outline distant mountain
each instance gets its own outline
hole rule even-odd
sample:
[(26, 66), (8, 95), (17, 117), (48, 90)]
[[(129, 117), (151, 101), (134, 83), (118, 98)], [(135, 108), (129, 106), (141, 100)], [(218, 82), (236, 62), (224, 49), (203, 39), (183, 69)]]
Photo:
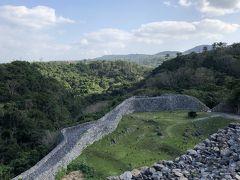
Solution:
[(176, 56), (177, 53), (179, 53), (179, 51), (165, 51), (155, 54), (156, 57), (156, 55), (159, 56), (164, 56), (164, 57), (168, 54), (171, 56)]
[(203, 52), (203, 48), (206, 47), (207, 47), (208, 50), (212, 50), (212, 46), (210, 45), (201, 45), (185, 51), (184, 52), (176, 51), (163, 51), (153, 55), (143, 54), (136, 54), (118, 55), (104, 55), (104, 56), (93, 59), (94, 60), (99, 60), (114, 61), (118, 60), (134, 62), (139, 64), (144, 65), (155, 67), (159, 66), (160, 65), (165, 61), (176, 57), (177, 55), (177, 53), (181, 53), (184, 55), (192, 53), (192, 52), (199, 53)]
[[(135, 62), (135, 63), (148, 66), (155, 67), (159, 66), (160, 65), (166, 60), (176, 57), (176, 54), (172, 52), (168, 51), (166, 51), (153, 55), (141, 54), (137, 54), (119, 55), (107, 55), (93, 59), (94, 60), (98, 60), (115, 61), (119, 60), (126, 61)], [(171, 55), (168, 57), (166, 57), (167, 54)], [(166, 53), (169, 52), (171, 53)]]
[(198, 53), (202, 53), (205, 46), (209, 52), (210, 50), (214, 49), (212, 47), (212, 45), (200, 45), (198, 46), (197, 46), (191, 49), (187, 50), (183, 52), (184, 55), (189, 54), (193, 52)]
[(141, 54), (130, 54), (126, 55), (105, 55), (101, 57), (95, 58), (95, 60), (131, 60), (135, 61), (136, 60), (148, 58), (152, 56), (153, 55)]

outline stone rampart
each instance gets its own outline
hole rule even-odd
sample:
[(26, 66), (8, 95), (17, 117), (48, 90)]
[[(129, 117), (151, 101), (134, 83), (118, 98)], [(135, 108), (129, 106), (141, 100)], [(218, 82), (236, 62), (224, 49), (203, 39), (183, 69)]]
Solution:
[(197, 99), (193, 97), (184, 95), (163, 95), (165, 96), (153, 97), (133, 97), (128, 99), (124, 101), (104, 116), (98, 120), (94, 122), (87, 123), (81, 124), (77, 126), (66, 128), (61, 131), (62, 135), (62, 140), (60, 144), (56, 146), (53, 150), (34, 166), (13, 179), (15, 180), (19, 179), (28, 180), (53, 180), (57, 172), (62, 168), (66, 168), (69, 163), (81, 154), (82, 150), (86, 148), (89, 145), (100, 139), (104, 136), (112, 132), (116, 129), (118, 124), (124, 115), (134, 112), (168, 111), (177, 110), (181, 109), (186, 110), (203, 111), (207, 111), (210, 109)]
[(227, 103), (223, 102), (214, 107), (211, 111), (213, 112), (217, 112), (232, 113), (236, 113), (236, 108), (235, 108), (231, 105)]
[(149, 179), (158, 180), (172, 179), (185, 180), (215, 180), (234, 180), (232, 179), (240, 180), (240, 156), (239, 158), (240, 150), (240, 124), (232, 123), (227, 128), (218, 130), (218, 132), (213, 134), (208, 138), (201, 143), (197, 144), (194, 148), (189, 150), (184, 154), (178, 157), (173, 161), (167, 161), (163, 160), (156, 163), (151, 167), (145, 167), (140, 170), (136, 169), (132, 171), (128, 171), (119, 176), (111, 177), (106, 178), (109, 180), (151, 180)]

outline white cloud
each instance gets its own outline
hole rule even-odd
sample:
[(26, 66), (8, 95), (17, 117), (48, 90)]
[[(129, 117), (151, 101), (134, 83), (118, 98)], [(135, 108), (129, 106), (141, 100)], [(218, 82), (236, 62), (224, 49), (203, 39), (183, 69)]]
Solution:
[(171, 2), (169, 1), (164, 1), (163, 4), (167, 6), (171, 6)]
[(179, 0), (179, 4), (182, 6), (188, 7), (192, 5), (192, 2), (189, 0)]
[(169, 40), (183, 40), (181, 39), (189, 40), (192, 38), (201, 38), (214, 40), (224, 35), (224, 34), (236, 32), (240, 26), (237, 24), (226, 23), (222, 21), (213, 19), (202, 19), (204, 20), (191, 22), (183, 21), (166, 21), (154, 22), (143, 24), (138, 28), (130, 31), (124, 31), (119, 29), (115, 29), (109, 28), (99, 30), (94, 32), (90, 32), (83, 35), (78, 44), (79, 47), (86, 50), (105, 51), (113, 52), (118, 51), (121, 49), (129, 48), (129, 44), (146, 44), (150, 45), (155, 44), (160, 44), (164, 43)]
[(0, 6), (0, 19), (1, 19), (9, 23), (15, 24), (32, 28), (39, 29), (46, 27), (55, 25), (61, 23), (73, 23), (74, 21), (70, 19), (61, 16), (57, 16), (54, 9), (44, 6), (37, 6), (32, 8), (28, 8), (24, 6), (15, 6), (7, 5), (5, 6)]
[(49, 34), (43, 32), (37, 31), (38, 32), (30, 30), (32, 29), (22, 28), (12, 28), (11, 26), (1, 25), (0, 26), (0, 34), (3, 34), (3, 36), (0, 36), (0, 46), (1, 58), (6, 61), (7, 60), (18, 59), (37, 60), (41, 58), (42, 57), (47, 57), (50, 59), (60, 58), (62, 56), (66, 53), (71, 49), (71, 46), (66, 44), (57, 43)]
[(141, 27), (135, 31), (137, 35), (143, 36), (151, 34), (157, 34), (161, 36), (163, 34), (167, 34), (165, 33), (171, 34), (188, 33), (195, 31), (195, 26), (191, 23), (184, 21), (162, 21), (160, 22), (154, 22), (141, 25)]
[(14, 59), (28, 59), (37, 60), (42, 57), (47, 57), (51, 59), (59, 58), (72, 48), (71, 45), (61, 43), (57, 43), (53, 36), (49, 33), (48, 29), (59, 31), (55, 29), (55, 25), (62, 23), (73, 23), (73, 20), (56, 15), (55, 10), (51, 8), (44, 6), (37, 6), (32, 8), (28, 8), (24, 6), (8, 6), (0, 6), (0, 46), (1, 58), (3, 58), (3, 61)]
[(201, 12), (209, 16), (217, 16), (234, 13), (238, 11), (239, 11), (240, 7), (240, 0), (205, 0), (200, 0), (198, 3), (199, 9)]
[(219, 20), (211, 19), (202, 19), (204, 20), (191, 22), (183, 21), (166, 21), (154, 22), (143, 24), (138, 28), (130, 31), (125, 31), (118, 29), (113, 29), (109, 28), (105, 29), (101, 29), (97, 31), (84, 34), (77, 45), (80, 50), (87, 52), (91, 52), (90, 56), (99, 56), (103, 54), (119, 54), (119, 52), (125, 52), (130, 49), (137, 48), (157, 47), (169, 43), (177, 44), (178, 42), (189, 41), (199, 41), (199, 39), (203, 40), (202, 39), (210, 41), (216, 41), (220, 39), (227, 34), (236, 32), (240, 27), (238, 24), (233, 24), (224, 22)]
[(101, 29), (97, 31), (84, 34), (84, 38), (85, 37), (92, 41), (97, 42), (95, 41), (101, 42), (105, 42), (109, 40), (119, 41), (123, 41), (128, 40), (131, 38), (131, 34), (125, 31), (117, 29), (109, 28), (104, 28), (106, 29)]
[(101, 29), (97, 31), (93, 32), (85, 33), (80, 40), (80, 43), (77, 43), (78, 48), (93, 52), (94, 52), (95, 55), (98, 52), (104, 52), (105, 55), (108, 51), (108, 53), (112, 53), (121, 49), (123, 49), (126, 47), (128, 40), (129, 42), (132, 38), (132, 34), (126, 31), (125, 31), (118, 29), (108, 28), (104, 28), (106, 29)]
[(240, 9), (240, 0), (179, 0), (179, 4), (182, 6), (189, 6), (193, 5), (202, 13), (206, 16), (221, 16), (223, 15), (235, 13), (239, 11)]
[(195, 28), (199, 30), (198, 31), (206, 32), (216, 34), (221, 34), (232, 33), (236, 31), (240, 28), (240, 25), (238, 24), (225, 23), (225, 22), (219, 20), (213, 19), (204, 19), (204, 20), (197, 22), (193, 22), (193, 24), (197, 27)]
[[(150, 53), (162, 50), (170, 50), (182, 48), (189, 44), (197, 44), (222, 40), (223, 36), (233, 33), (239, 30), (240, 26), (236, 24), (229, 23), (214, 19), (205, 19), (198, 21), (162, 21), (143, 24), (135, 29), (129, 30), (125, 30), (113, 28), (105, 28), (79, 35), (80, 36), (77, 42), (67, 43), (59, 43), (58, 39), (66, 35), (64, 31), (55, 26), (60, 23), (72, 23), (73, 21), (67, 18), (62, 17), (56, 14), (54, 9), (47, 7), (40, 6), (29, 8), (22, 6), (2, 6), (0, 9), (0, 47), (1, 57), (5, 60), (17, 59), (21, 58), (26, 59), (37, 60), (41, 58), (48, 60), (71, 59), (91, 58), (107, 54), (145, 53)], [(54, 32), (61, 32), (60, 34)]]
[(138, 29), (134, 31), (135, 35), (136, 36), (147, 40), (145, 41), (154, 42), (158, 42), (156, 41), (162, 42), (166, 41), (168, 39), (190, 39), (193, 37), (198, 37), (205, 36), (209, 39), (215, 39), (215, 38), (227, 33), (231, 33), (236, 31), (240, 28), (238, 24), (232, 24), (223, 22), (223, 21), (211, 19), (205, 19), (203, 20), (194, 22), (178, 21), (167, 21), (148, 23), (149, 24), (144, 24)]

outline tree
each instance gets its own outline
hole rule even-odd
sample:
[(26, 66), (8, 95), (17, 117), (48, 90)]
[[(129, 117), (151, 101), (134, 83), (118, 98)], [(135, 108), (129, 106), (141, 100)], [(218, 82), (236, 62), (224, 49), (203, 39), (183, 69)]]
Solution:
[(9, 92), (10, 96), (12, 96), (16, 94), (16, 90), (19, 85), (19, 83), (15, 80), (8, 80), (6, 83), (7, 88)]
[(232, 104), (236, 109), (236, 113), (239, 114), (240, 114), (240, 90), (239, 85), (237, 89), (236, 87), (233, 91), (229, 100), (230, 104)]
[(165, 56), (165, 59), (169, 59), (170, 56), (171, 55), (167, 53)]
[(215, 42), (215, 44), (214, 42), (212, 46), (214, 50), (221, 49), (227, 47), (227, 43), (223, 42)]
[(179, 53), (176, 53), (177, 57), (179, 57), (183, 54), (181, 52), (177, 52)]
[(189, 113), (188, 111), (188, 116), (189, 118), (193, 118), (197, 117), (197, 113), (194, 111), (190, 111)]
[(204, 46), (203, 49), (203, 53), (206, 53), (208, 51), (208, 47), (206, 46)]

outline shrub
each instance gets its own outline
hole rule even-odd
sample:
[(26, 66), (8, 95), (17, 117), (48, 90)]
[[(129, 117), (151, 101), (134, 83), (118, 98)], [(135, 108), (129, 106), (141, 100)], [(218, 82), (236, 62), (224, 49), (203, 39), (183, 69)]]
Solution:
[(80, 170), (85, 176), (87, 178), (95, 177), (94, 176), (94, 169), (83, 163), (81, 164), (76, 164), (72, 163), (74, 164), (69, 165), (67, 169), (68, 171), (68, 172)]
[(193, 118), (197, 117), (197, 113), (194, 111), (190, 111), (189, 113), (188, 111), (188, 116), (189, 118)]
[(63, 168), (59, 171), (58, 171), (55, 177), (55, 180), (60, 180), (67, 174), (67, 170)]

